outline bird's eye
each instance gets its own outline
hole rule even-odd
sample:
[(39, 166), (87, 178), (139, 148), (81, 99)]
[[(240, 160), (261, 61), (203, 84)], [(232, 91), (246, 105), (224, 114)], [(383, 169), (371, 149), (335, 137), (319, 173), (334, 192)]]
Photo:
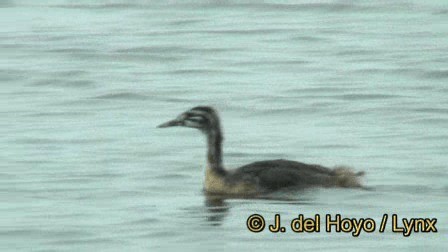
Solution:
[(201, 124), (205, 122), (203, 121), (205, 121), (203, 117), (199, 116), (190, 116), (192, 117), (188, 117), (187, 120), (197, 123)]

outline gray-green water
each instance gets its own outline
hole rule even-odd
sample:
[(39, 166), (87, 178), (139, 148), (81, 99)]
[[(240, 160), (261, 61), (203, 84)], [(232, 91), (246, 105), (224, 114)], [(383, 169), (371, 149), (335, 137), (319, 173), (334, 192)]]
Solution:
[[(0, 177), (0, 251), (167, 251), (171, 249), (192, 251), (275, 250), (363, 250), (442, 251), (447, 249), (448, 222), (448, 4), (444, 1), (264, 1), (123, 1), (11, 1), (1, 0), (0, 5), (0, 102), (1, 106)], [(287, 194), (289, 200), (207, 199), (202, 190), (205, 144), (201, 134), (190, 129), (155, 129), (157, 125), (198, 104), (214, 105), (220, 112), (225, 133), (224, 162), (230, 168), (263, 159), (285, 158), (328, 166), (344, 164), (366, 171), (365, 181), (374, 191), (332, 189), (315, 189)], [(437, 218), (438, 233), (415, 233), (407, 238), (392, 232), (390, 218), (385, 232), (363, 233), (357, 238), (345, 233), (292, 233), (250, 233), (246, 227), (246, 218), (255, 213), (263, 214), (270, 225), (276, 213), (280, 213), (284, 225), (301, 213), (306, 217), (339, 213), (348, 218), (373, 218), (379, 227), (383, 214), (398, 214), (400, 218)]]

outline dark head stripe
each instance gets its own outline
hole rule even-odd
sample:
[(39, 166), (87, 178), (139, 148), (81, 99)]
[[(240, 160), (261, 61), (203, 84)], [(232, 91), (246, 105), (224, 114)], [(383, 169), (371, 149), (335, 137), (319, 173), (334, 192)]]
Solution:
[(198, 106), (193, 108), (189, 111), (200, 111), (210, 114), (214, 114), (215, 112), (216, 111), (212, 108), (208, 106)]
[(215, 126), (219, 127), (219, 119), (217, 114), (213, 108), (205, 106), (197, 106), (199, 107), (195, 107), (188, 111), (187, 114), (189, 116), (200, 116), (204, 118), (205, 120), (209, 122), (210, 126)]

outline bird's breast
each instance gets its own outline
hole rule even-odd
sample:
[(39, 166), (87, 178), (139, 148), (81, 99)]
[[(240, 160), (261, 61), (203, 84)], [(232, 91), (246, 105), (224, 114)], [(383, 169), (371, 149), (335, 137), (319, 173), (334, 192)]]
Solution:
[(218, 173), (211, 168), (207, 167), (206, 169), (205, 176), (204, 188), (207, 193), (218, 194), (244, 195), (252, 195), (257, 193), (257, 187), (255, 184), (244, 181), (230, 181), (226, 180), (226, 176)]

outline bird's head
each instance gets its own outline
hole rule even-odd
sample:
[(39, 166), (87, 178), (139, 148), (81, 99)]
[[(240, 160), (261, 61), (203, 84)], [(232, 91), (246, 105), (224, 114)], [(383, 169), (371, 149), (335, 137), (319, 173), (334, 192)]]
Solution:
[(184, 112), (178, 116), (174, 119), (164, 123), (157, 126), (159, 128), (163, 128), (176, 126), (180, 126), (194, 128), (198, 129), (205, 133), (211, 132), (213, 130), (218, 129), (219, 131), (220, 125), (219, 118), (217, 113), (212, 107), (206, 106), (198, 106)]

